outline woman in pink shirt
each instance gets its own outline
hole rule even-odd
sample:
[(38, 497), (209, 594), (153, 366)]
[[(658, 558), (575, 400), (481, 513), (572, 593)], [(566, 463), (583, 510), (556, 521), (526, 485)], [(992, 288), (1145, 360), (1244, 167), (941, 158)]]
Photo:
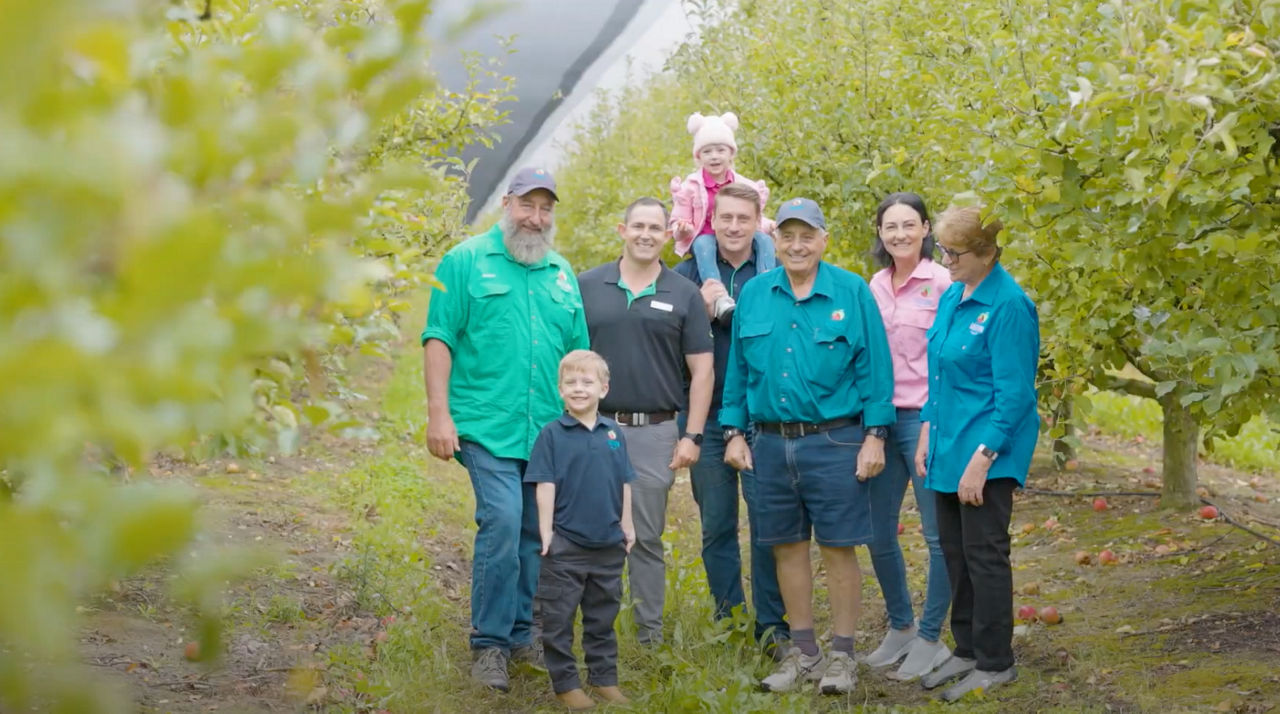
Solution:
[[(894, 402), (898, 416), (885, 444), (885, 470), (870, 483), (874, 542), (870, 546), (872, 564), (884, 596), (890, 628), (880, 646), (864, 658), (869, 667), (885, 667), (904, 660), (890, 678), (908, 680), (923, 676), (949, 657), (950, 650), (938, 640), (950, 603), (950, 585), (938, 536), (934, 493), (925, 489), (922, 477), (915, 471), (914, 458), (920, 431), (920, 411), (928, 396), (927, 330), (932, 326), (940, 298), (951, 283), (948, 270), (932, 260), (935, 244), (924, 200), (914, 192), (893, 193), (879, 205), (876, 215), (877, 232), (871, 255), (883, 268), (871, 278), (870, 288), (880, 310), (889, 341), (895, 378)], [(898, 540), (899, 514), (908, 481), (913, 487), (929, 552), (929, 567), (924, 607), (918, 626), (914, 619), (903, 556)]]

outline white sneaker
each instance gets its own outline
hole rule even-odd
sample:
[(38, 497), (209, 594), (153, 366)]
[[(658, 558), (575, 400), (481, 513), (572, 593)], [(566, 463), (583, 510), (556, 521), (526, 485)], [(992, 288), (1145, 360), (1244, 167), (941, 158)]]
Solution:
[(974, 691), (984, 692), (1003, 684), (1015, 681), (1017, 677), (1016, 667), (1011, 666), (1005, 670), (997, 672), (992, 672), (975, 669), (964, 678), (947, 689), (941, 695), (941, 699), (948, 702), (953, 702)]
[(917, 626), (913, 623), (909, 628), (902, 630), (890, 628), (879, 646), (864, 658), (863, 662), (874, 669), (891, 665), (906, 656), (917, 634)]
[(822, 675), (822, 669), (825, 662), (821, 652), (811, 657), (804, 655), (798, 647), (791, 647), (774, 672), (762, 680), (760, 684), (762, 690), (772, 692), (784, 692), (789, 691), (802, 681), (810, 681), (819, 679)]
[(727, 295), (723, 295), (716, 300), (713, 306), (714, 320), (720, 320), (725, 318), (736, 308), (736, 303), (733, 298)]
[(888, 674), (888, 678), (899, 681), (909, 681), (919, 678), (932, 671), (948, 659), (951, 653), (948, 647), (940, 642), (931, 642), (917, 636), (913, 641), (906, 657), (899, 668), (895, 671)]
[(936, 669), (921, 677), (921, 686), (926, 689), (933, 689), (960, 676), (968, 674), (976, 669), (976, 659), (967, 659), (952, 655)]
[(824, 694), (845, 694), (851, 691), (857, 682), (856, 663), (849, 653), (834, 651), (828, 655), (828, 663), (819, 685), (820, 691)]

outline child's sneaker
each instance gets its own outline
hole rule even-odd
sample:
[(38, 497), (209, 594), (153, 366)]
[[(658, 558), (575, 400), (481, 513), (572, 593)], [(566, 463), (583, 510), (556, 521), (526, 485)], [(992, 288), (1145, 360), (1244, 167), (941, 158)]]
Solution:
[(731, 316), (736, 306), (734, 299), (727, 295), (717, 298), (713, 306), (714, 320), (726, 320)]
[(825, 663), (821, 652), (813, 656), (805, 656), (798, 647), (791, 647), (774, 672), (762, 680), (760, 685), (762, 690), (773, 692), (784, 692), (789, 691), (802, 681), (819, 679), (822, 675), (822, 667)]

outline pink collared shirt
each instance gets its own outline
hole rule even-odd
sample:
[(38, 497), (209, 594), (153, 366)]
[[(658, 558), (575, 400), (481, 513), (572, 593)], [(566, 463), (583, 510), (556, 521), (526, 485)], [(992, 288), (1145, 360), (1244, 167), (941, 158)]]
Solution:
[(947, 269), (931, 260), (923, 258), (904, 284), (895, 291), (892, 283), (893, 267), (884, 268), (873, 275), (869, 285), (880, 311), (888, 337), (895, 378), (893, 404), (900, 408), (922, 408), (928, 399), (927, 331), (933, 324), (940, 298), (952, 282)]
[(722, 181), (716, 183), (706, 169), (702, 169), (702, 178), (707, 191), (706, 216), (703, 224), (695, 235), (696, 236), (715, 233), (712, 226), (713, 209), (715, 198), (719, 190), (724, 186), (734, 181), (736, 177), (731, 169), (727, 171)]

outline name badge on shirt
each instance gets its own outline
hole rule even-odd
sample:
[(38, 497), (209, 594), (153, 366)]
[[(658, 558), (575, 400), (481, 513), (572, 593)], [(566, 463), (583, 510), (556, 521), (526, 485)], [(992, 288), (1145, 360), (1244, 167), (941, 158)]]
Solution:
[(972, 335), (976, 335), (980, 334), (985, 331), (985, 326), (976, 322), (970, 324), (969, 329)]
[(650, 307), (654, 309), (659, 310), (666, 312), (673, 312), (673, 305), (660, 301), (655, 300), (650, 302)]

